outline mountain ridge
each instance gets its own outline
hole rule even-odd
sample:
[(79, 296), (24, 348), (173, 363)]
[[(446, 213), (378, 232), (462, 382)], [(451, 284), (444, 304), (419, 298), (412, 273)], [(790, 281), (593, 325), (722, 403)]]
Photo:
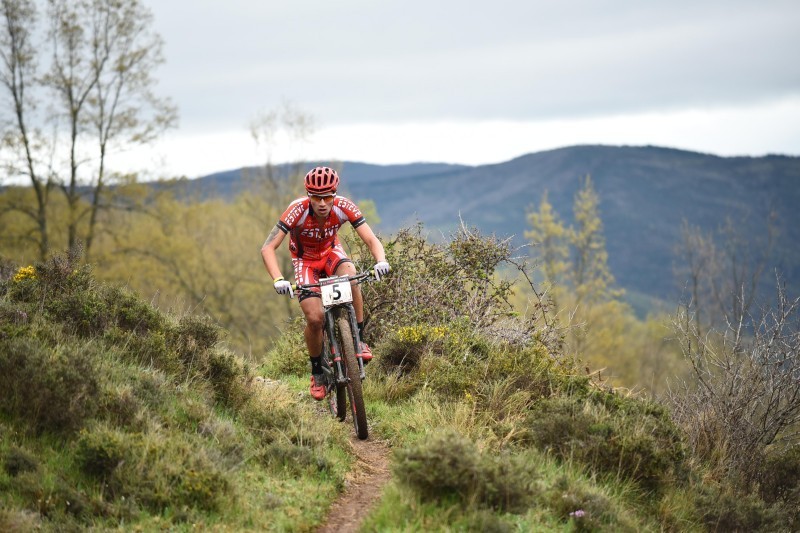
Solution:
[[(621, 287), (659, 298), (673, 298), (680, 287), (672, 271), (682, 220), (711, 233), (731, 217), (745, 239), (755, 244), (764, 233), (771, 212), (779, 224), (776, 261), (789, 285), (800, 288), (800, 252), (793, 250), (800, 239), (800, 215), (794, 206), (800, 205), (800, 157), (781, 155), (728, 157), (650, 145), (634, 146), (577, 145), (521, 155), (505, 162), (474, 166), (434, 163), (383, 165), (347, 161), (340, 163), (344, 192), (355, 200), (372, 199), (382, 220), (374, 225), (379, 232), (388, 233), (420, 220), (432, 232), (448, 233), (462, 222), (486, 232), (511, 237), (516, 245), (524, 244), (528, 212), (537, 209), (545, 190), (555, 211), (566, 224), (572, 223), (572, 202), (583, 178), (590, 174), (599, 199), (611, 269)], [(238, 187), (243, 188), (242, 169), (200, 178), (197, 185), (214, 182), (215, 176), (239, 174)]]

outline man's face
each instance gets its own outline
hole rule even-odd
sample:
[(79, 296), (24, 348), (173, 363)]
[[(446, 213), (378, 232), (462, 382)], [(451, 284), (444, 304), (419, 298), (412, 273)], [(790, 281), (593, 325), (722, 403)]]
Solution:
[(311, 195), (310, 193), (308, 196), (312, 207), (315, 214), (321, 217), (326, 217), (329, 215), (333, 202), (335, 198), (335, 194), (323, 196)]

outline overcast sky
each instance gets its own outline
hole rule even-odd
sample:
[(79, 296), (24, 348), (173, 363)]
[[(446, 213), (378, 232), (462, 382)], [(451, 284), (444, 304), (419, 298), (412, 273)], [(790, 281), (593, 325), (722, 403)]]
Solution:
[(155, 16), (155, 27), (164, 39), (166, 62), (157, 73), (159, 94), (173, 99), (179, 110), (181, 124), (150, 151), (130, 154), (144, 164), (155, 163), (164, 173), (196, 176), (263, 162), (268, 148), (253, 141), (248, 126), (258, 115), (287, 105), (313, 119), (316, 128), (306, 143), (287, 142), (279, 136), (269, 150), (273, 161), (301, 158), (351, 160), (385, 164), (424, 161), (476, 164), (499, 162), (530, 152), (576, 144), (654, 144), (725, 155), (762, 155), (766, 153), (800, 154), (800, 1), (679, 0), (661, 1), (594, 0), (550, 2), (526, 0), (463, 1), (449, 0), (295, 0), (144, 0)]

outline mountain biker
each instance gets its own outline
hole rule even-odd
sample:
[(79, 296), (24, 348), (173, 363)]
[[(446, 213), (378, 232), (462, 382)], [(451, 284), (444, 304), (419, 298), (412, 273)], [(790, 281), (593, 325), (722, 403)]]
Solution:
[[(336, 171), (327, 167), (315, 167), (306, 174), (304, 180), (307, 196), (292, 201), (281, 216), (261, 248), (262, 259), (278, 294), (286, 295), (291, 293), (291, 284), (283, 278), (277, 259), (276, 253), (286, 235), (290, 235), (289, 245), (296, 283), (301, 284), (318, 283), (321, 277), (325, 277), (356, 274), (355, 266), (347, 256), (338, 238), (337, 232), (342, 225), (349, 222), (367, 246), (376, 262), (374, 270), (378, 278), (387, 274), (390, 270), (382, 244), (370, 228), (356, 204), (342, 196), (338, 196), (339, 177)], [(303, 293), (298, 299), (306, 320), (304, 334), (311, 364), (311, 378), (310, 393), (315, 400), (322, 400), (326, 394), (321, 359), (323, 348), (324, 313), (318, 288), (314, 294)], [(363, 300), (359, 285), (353, 282), (353, 300), (359, 331), (363, 335)], [(372, 358), (370, 347), (362, 341), (358, 355), (366, 365)]]

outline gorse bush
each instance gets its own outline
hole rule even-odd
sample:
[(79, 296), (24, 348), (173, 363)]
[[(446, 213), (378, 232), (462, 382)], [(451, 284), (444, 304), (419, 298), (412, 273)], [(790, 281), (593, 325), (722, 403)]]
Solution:
[(100, 424), (88, 430), (84, 430), (75, 445), (75, 456), (84, 473), (102, 482), (114, 498), (124, 497), (134, 499), (153, 511), (161, 511), (169, 507), (193, 506), (213, 511), (229, 489), (229, 480), (203, 452), (192, 448), (181, 438), (152, 432), (144, 433), (129, 433)]
[(66, 345), (54, 350), (35, 337), (22, 337), (0, 342), (0, 389), (4, 392), (0, 397), (0, 409), (8, 415), (28, 421), (31, 428), (37, 432), (48, 431), (73, 431), (80, 428), (86, 420), (95, 414), (98, 408), (99, 377), (96, 367), (97, 356), (89, 345), (78, 346)]
[(619, 531), (627, 530), (618, 522), (608, 498), (599, 493), (591, 491), (571, 481), (567, 477), (561, 476), (542, 496), (542, 500), (563, 522), (571, 522), (575, 531), (602, 531), (607, 528)]
[(32, 453), (24, 448), (13, 445), (2, 454), (2, 463), (4, 471), (9, 475), (13, 477), (26, 472), (35, 472), (39, 467), (39, 462), (36, 456)]
[(687, 471), (684, 446), (681, 436), (664, 409), (654, 404), (632, 398), (625, 398), (611, 392), (594, 391), (587, 396), (560, 396), (539, 401), (529, 416), (529, 429), (533, 442), (538, 448), (553, 453), (559, 458), (579, 461), (596, 474), (621, 478), (634, 482), (647, 491), (655, 491), (671, 483), (685, 478)]
[[(514, 284), (496, 275), (502, 266), (524, 271), (525, 266), (516, 262), (509, 240), (481, 236), (477, 230), (463, 226), (444, 244), (431, 244), (422, 233), (421, 224), (413, 228), (400, 230), (393, 238), (384, 241), (387, 259), (392, 266), (392, 273), (381, 282), (363, 285), (366, 323), (365, 332), (368, 342), (374, 342), (400, 331), (405, 327), (416, 327), (422, 324), (432, 327), (445, 326), (456, 320), (466, 321), (474, 328), (491, 336), (494, 325), (502, 321), (513, 321), (518, 342), (529, 342), (538, 330), (545, 325), (536, 322), (539, 317), (518, 317), (510, 301)], [(371, 256), (363, 243), (355, 238), (346, 242), (352, 250), (355, 263), (359, 269), (372, 268)]]
[(150, 304), (142, 300), (139, 296), (128, 289), (118, 286), (103, 286), (102, 298), (109, 304), (111, 315), (116, 318), (116, 325), (121, 329), (139, 335), (144, 336), (149, 333), (163, 332), (167, 323), (165, 317)]
[(535, 491), (533, 487), (534, 479), (526, 466), (507, 454), (482, 453), (472, 441), (453, 431), (444, 431), (435, 433), (413, 445), (395, 451), (394, 473), (400, 482), (415, 490), (424, 500), (452, 500), (466, 507), (474, 505), (506, 511), (523, 510), (531, 501)]

